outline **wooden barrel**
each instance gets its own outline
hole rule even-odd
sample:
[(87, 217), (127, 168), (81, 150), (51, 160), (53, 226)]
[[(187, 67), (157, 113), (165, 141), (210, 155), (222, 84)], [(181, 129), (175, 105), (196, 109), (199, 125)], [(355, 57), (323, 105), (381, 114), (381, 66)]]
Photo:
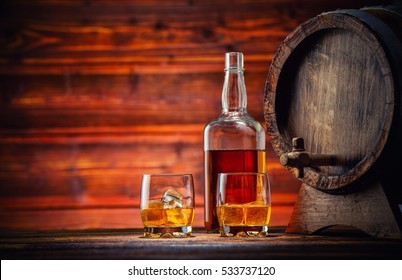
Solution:
[[(321, 14), (302, 24), (287, 37), (276, 52), (270, 67), (265, 89), (264, 113), (268, 136), (275, 152), (279, 156), (292, 151), (292, 137), (304, 137), (305, 151), (317, 154), (334, 155), (336, 159), (336, 166), (304, 167), (304, 177), (299, 180), (315, 188), (326, 192), (338, 194), (355, 191), (386, 172), (397, 165), (401, 166), (402, 124), (401, 106), (402, 100), (402, 44), (397, 32), (401, 30), (390, 25), (384, 18), (388, 18), (387, 13), (382, 13), (380, 18), (374, 11), (352, 10), (339, 10)], [(402, 18), (393, 14), (392, 23), (402, 24)], [(289, 168), (290, 172), (295, 172), (294, 168)]]

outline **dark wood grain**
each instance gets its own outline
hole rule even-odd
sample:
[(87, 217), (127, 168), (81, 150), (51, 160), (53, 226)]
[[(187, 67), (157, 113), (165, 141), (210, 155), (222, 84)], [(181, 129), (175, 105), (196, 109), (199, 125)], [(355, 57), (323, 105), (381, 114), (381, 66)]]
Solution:
[(375, 182), (371, 185), (367, 185), (365, 189), (360, 192), (347, 195), (333, 195), (325, 193), (310, 186), (303, 184), (300, 190), (298, 199), (295, 205), (294, 211), (286, 231), (290, 233), (308, 234), (316, 232), (325, 228), (337, 225), (349, 226), (360, 230), (373, 237), (390, 238), (402, 238), (402, 230), (398, 224), (401, 215), (394, 215), (392, 207), (394, 206), (389, 202), (382, 185), (378, 182)]
[(228, 238), (220, 237), (216, 234), (207, 234), (201, 230), (197, 229), (191, 238), (181, 239), (144, 239), (140, 231), (135, 229), (115, 230), (58, 231), (44, 232), (5, 233), (0, 236), (0, 255), (2, 259), (310, 259), (342, 259), (346, 260), (363, 259), (379, 259), (383, 260), (398, 259), (402, 258), (402, 240), (378, 239), (363, 237), (354, 231), (337, 231), (338, 236), (324, 235), (291, 235), (283, 233), (283, 228), (274, 228), (267, 238)]

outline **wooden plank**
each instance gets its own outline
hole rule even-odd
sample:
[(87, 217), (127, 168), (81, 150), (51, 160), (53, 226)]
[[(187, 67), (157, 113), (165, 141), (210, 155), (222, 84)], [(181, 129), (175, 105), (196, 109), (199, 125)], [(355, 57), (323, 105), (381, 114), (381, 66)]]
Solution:
[[(122, 208), (128, 208), (139, 207), (140, 199), (139, 195), (135, 196), (117, 195), (85, 195), (80, 201), (74, 199), (70, 196), (66, 195), (56, 195), (40, 196), (35, 196), (1, 197), (0, 199), (1, 205), (0, 209), (3, 211), (8, 211), (12, 212), (24, 210), (25, 211), (34, 211), (57, 210), (68, 210), (91, 209), (101, 208), (105, 209)], [(291, 199), (291, 197), (285, 197), (285, 199)]]
[(334, 236), (316, 235), (288, 235), (283, 233), (283, 228), (274, 228), (267, 238), (223, 238), (215, 234), (207, 234), (201, 230), (195, 230), (193, 238), (163, 239), (144, 239), (140, 230), (127, 229), (121, 230), (101, 230), (67, 231), (8, 233), (2, 235), (0, 241), (0, 258), (5, 259), (140, 259), (227, 259), (289, 259), (294, 260), (304, 259), (331, 260), (335, 259), (348, 260), (365, 260), (369, 259), (378, 260), (399, 260), (402, 256), (402, 240), (392, 240), (369, 238), (364, 238), (353, 232), (344, 231), (343, 234), (349, 234), (349, 236), (338, 235)]
[(23, 143), (30, 144), (50, 143), (57, 144), (65, 144), (78, 143), (82, 144), (89, 143), (105, 143), (104, 135), (111, 137), (111, 141), (106, 141), (106, 143), (131, 143), (135, 142), (142, 143), (146, 142), (153, 143), (160, 141), (160, 137), (164, 136), (164, 142), (171, 143), (178, 142), (181, 137), (185, 136), (189, 138), (189, 143), (195, 143), (201, 141), (202, 137), (202, 132), (205, 124), (177, 124), (155, 125), (153, 124), (129, 125), (121, 126), (105, 126), (97, 127), (93, 126), (87, 127), (54, 127), (48, 128), (34, 127), (22, 130), (12, 130), (4, 129), (0, 131), (1, 134), (0, 143), (5, 144), (19, 144)]
[[(126, 126), (150, 124), (189, 123), (205, 123), (218, 117), (221, 111), (221, 95), (223, 79), (223, 70), (219, 73), (201, 74), (184, 73), (180, 74), (164, 74), (93, 76), (84, 75), (46, 76), (34, 77), (26, 76), (14, 77), (4, 76), (0, 77), (1, 84), (4, 94), (1, 100), (3, 108), (0, 112), (0, 127), (8, 129), (20, 129), (53, 127)], [(250, 82), (246, 84), (248, 88), (248, 106), (250, 114), (262, 121), (263, 117), (262, 106), (263, 99), (264, 73), (248, 73)]]
[[(43, 108), (56, 109), (65, 108), (112, 109), (122, 107), (139, 109), (148, 104), (151, 109), (155, 107), (173, 107), (183, 105), (190, 106), (192, 110), (198, 107), (208, 106), (214, 110), (217, 118), (222, 108), (220, 102), (224, 76), (222, 63), (220, 71), (206, 74), (200, 73), (164, 74), (118, 75), (70, 75), (58, 76), (46, 75), (33, 77), (29, 76), (1, 76), (0, 79), (5, 95), (2, 99), (3, 104), (15, 109)], [(249, 91), (248, 98), (250, 110), (258, 106), (262, 109), (260, 105), (263, 99), (262, 88), (265, 81), (265, 72), (252, 72), (246, 74), (250, 81), (246, 85)]]
[(19, 211), (4, 211), (0, 212), (1, 222), (0, 228), (5, 229), (23, 230), (32, 229), (53, 230), (58, 228), (63, 229), (107, 228), (138, 228), (142, 227), (139, 208), (134, 206), (130, 208), (120, 208), (112, 209), (108, 208), (84, 209), (77, 209), (73, 210), (69, 209), (34, 211), (25, 210)]
[[(106, 75), (85, 75), (75, 74), (31, 76), (27, 75), (13, 76), (6, 75), (0, 77), (2, 88), (10, 99), (3, 98), (2, 102), (6, 105), (22, 109), (27, 108), (59, 108), (63, 105), (67, 108), (109, 108), (127, 106), (149, 102), (154, 106), (160, 106), (175, 105), (184, 103), (188, 106), (206, 106), (208, 101), (216, 106), (216, 115), (220, 114), (220, 101), (224, 77), (223, 66), (223, 59), (219, 71), (212, 70), (208, 73), (169, 73), (118, 75), (114, 74)], [(246, 85), (249, 92), (248, 99), (251, 106), (261, 104), (265, 80), (267, 67), (262, 71), (252, 71), (245, 74), (248, 79)]]

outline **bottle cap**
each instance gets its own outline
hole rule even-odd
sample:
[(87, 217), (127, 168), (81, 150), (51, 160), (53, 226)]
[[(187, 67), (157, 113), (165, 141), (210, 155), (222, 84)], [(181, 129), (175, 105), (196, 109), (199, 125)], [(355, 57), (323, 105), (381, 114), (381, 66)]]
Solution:
[(243, 54), (240, 52), (229, 52), (225, 54), (225, 71), (228, 70), (235, 70), (244, 71), (244, 67)]

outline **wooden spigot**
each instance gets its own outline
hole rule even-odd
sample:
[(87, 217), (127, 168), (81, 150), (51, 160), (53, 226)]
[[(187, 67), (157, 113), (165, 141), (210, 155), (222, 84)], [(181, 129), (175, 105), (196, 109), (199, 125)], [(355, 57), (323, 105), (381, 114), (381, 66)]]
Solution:
[(280, 155), (280, 161), (282, 165), (296, 168), (296, 178), (304, 178), (304, 167), (323, 166), (331, 166), (336, 165), (336, 160), (335, 156), (331, 155), (327, 155), (310, 153), (305, 151), (304, 144), (304, 139), (300, 137), (292, 139), (292, 144), (293, 148), (291, 152)]

